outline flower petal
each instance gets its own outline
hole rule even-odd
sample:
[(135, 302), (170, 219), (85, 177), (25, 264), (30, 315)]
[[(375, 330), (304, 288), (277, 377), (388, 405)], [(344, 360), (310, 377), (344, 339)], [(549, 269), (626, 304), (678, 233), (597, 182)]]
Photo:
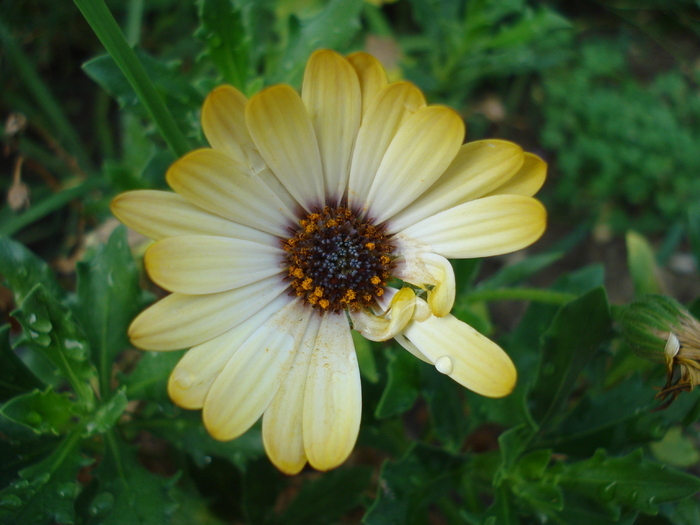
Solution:
[(302, 98), (314, 127), (320, 153), (327, 196), (337, 201), (328, 204), (336, 204), (343, 197), (347, 183), (350, 159), (360, 123), (362, 104), (360, 85), (355, 71), (341, 55), (329, 50), (319, 50), (312, 55), (306, 66), (302, 90)]
[(265, 448), (268, 456), (275, 466), (287, 474), (296, 474), (303, 468), (307, 461), (303, 440), (303, 415), (304, 395), (310, 359), (315, 345), (320, 323), (321, 317), (317, 315), (312, 315), (303, 338), (290, 369), (270, 405), (263, 414), (262, 433)]
[(416, 304), (416, 297), (414, 291), (408, 287), (404, 287), (394, 295), (387, 311), (383, 316), (378, 316), (366, 311), (349, 312), (353, 324), (353, 328), (361, 334), (364, 338), (374, 341), (385, 341), (395, 337), (395, 335), (401, 332), (413, 317)]
[(361, 416), (361, 389), (359, 369), (349, 325), (346, 316), (331, 313), (324, 315), (309, 366), (309, 371), (304, 398), (303, 423), (303, 436), (306, 455), (311, 466), (319, 470), (329, 470), (343, 463), (352, 451), (358, 436)]
[(407, 282), (428, 289), (428, 303), (433, 314), (438, 317), (442, 317), (450, 312), (454, 303), (456, 291), (456, 285), (454, 271), (449, 261), (438, 254), (427, 252), (408, 252), (400, 258), (394, 272), (394, 276)]
[(427, 245), (425, 250), (437, 253), (447, 258), (472, 258), (498, 255), (515, 251), (530, 245), (538, 239), (544, 231), (546, 223), (546, 210), (540, 202), (532, 198), (516, 195), (496, 195), (465, 203), (418, 222), (393, 237), (401, 253), (401, 244), (411, 245), (417, 242)]
[(509, 194), (529, 196), (533, 196), (540, 190), (546, 179), (547, 163), (539, 157), (529, 152), (525, 152), (523, 165), (512, 177), (503, 184), (490, 192), (488, 195), (505, 194)]
[(247, 103), (247, 99), (242, 93), (232, 86), (228, 85), (223, 85), (212, 90), (206, 98), (202, 108), (201, 121), (204, 134), (212, 148), (222, 151), (244, 166), (249, 164), (248, 154), (254, 146), (247, 129), (245, 118), (245, 107)]
[(427, 321), (410, 323), (404, 332), (405, 337), (424, 355), (429, 358), (439, 371), (449, 376), (462, 385), (479, 394), (489, 397), (502, 397), (509, 394), (515, 386), (517, 375), (516, 369), (508, 356), (500, 347), (468, 325), (451, 315), (440, 318), (431, 316)]
[(382, 89), (388, 85), (388, 81), (386, 72), (381, 64), (376, 58), (369, 54), (362, 52), (358, 52), (348, 55), (346, 58), (355, 71), (359, 80), (362, 96), (362, 115), (365, 115), (373, 99)]
[(280, 274), (248, 285), (224, 292), (207, 295), (188, 295), (175, 293), (168, 296), (151, 306), (134, 319), (129, 328), (129, 336), (132, 343), (140, 349), (163, 351), (180, 349), (195, 346), (211, 339), (236, 326), (259, 311), (282, 293), (288, 286)]
[(271, 246), (279, 246), (279, 238), (249, 227), (230, 221), (192, 204), (177, 193), (154, 190), (137, 190), (123, 193), (114, 198), (110, 207), (113, 213), (120, 221), (136, 231), (154, 240), (158, 240), (168, 237), (197, 234), (230, 237), (252, 241)]
[(296, 217), (271, 188), (257, 176), (246, 172), (227, 155), (213, 149), (200, 149), (187, 154), (172, 165), (166, 175), (169, 185), (182, 196), (197, 205), (211, 212), (239, 223), (276, 235), (284, 237), (288, 234), (287, 226), (295, 221)]
[(523, 164), (523, 151), (519, 146), (511, 142), (499, 140), (481, 140), (462, 145), (457, 155), (442, 176), (426, 192), (390, 220), (390, 231), (400, 231), (420, 220), (470, 200), (480, 198), (512, 177)]
[(280, 310), (291, 300), (283, 295), (276, 298), (258, 312), (235, 327), (208, 341), (192, 348), (183, 356), (171, 374), (168, 383), (168, 393), (173, 402), (182, 408), (191, 409), (201, 409), (213, 382), (239, 347), (265, 322), (275, 313)]
[(298, 300), (293, 300), (264, 323), (253, 333), (233, 355), (214, 382), (206, 398), (203, 409), (203, 421), (210, 434), (216, 439), (224, 441), (234, 439), (249, 429), (263, 413), (274, 397), (290, 367), (300, 343), (312, 313), (308, 307)]
[(167, 290), (187, 294), (209, 294), (225, 291), (252, 283), (282, 272), (281, 262), (284, 252), (280, 249), (248, 241), (223, 237), (193, 235), (167, 238), (156, 242), (146, 251), (144, 261), (148, 274), (155, 283)]
[(308, 211), (325, 202), (325, 191), (320, 153), (312, 122), (300, 97), (289, 85), (278, 85), (266, 89), (251, 98), (246, 108), (246, 120), (250, 134), (258, 150), (268, 165), (292, 196)]
[(358, 135), (352, 159), (348, 184), (348, 197), (350, 207), (354, 209), (366, 209), (365, 201), (375, 176), (385, 154), (392, 140), (404, 122), (419, 110), (425, 106), (425, 100), (421, 91), (409, 82), (397, 82), (387, 86), (374, 97), (365, 113)]
[(425, 191), (440, 177), (456, 156), (463, 141), (465, 130), (464, 123), (458, 114), (450, 108), (439, 106), (429, 106), (418, 111), (403, 124), (394, 137), (382, 160), (366, 199), (370, 215), (378, 223), (382, 223), (406, 207)]

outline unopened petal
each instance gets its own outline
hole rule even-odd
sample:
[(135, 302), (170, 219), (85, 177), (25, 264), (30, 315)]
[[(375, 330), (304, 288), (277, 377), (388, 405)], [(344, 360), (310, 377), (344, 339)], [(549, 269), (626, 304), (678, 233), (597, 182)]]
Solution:
[(302, 91), (302, 98), (314, 128), (319, 147), (326, 191), (328, 195), (337, 200), (328, 204), (336, 204), (343, 196), (347, 184), (350, 161), (360, 123), (362, 104), (360, 85), (355, 71), (341, 55), (329, 50), (320, 50), (311, 55), (306, 67)]
[(353, 323), (353, 328), (361, 334), (364, 338), (374, 341), (385, 341), (390, 339), (403, 330), (413, 317), (416, 303), (416, 296), (412, 289), (405, 287), (394, 295), (386, 313), (382, 316), (378, 316), (366, 311), (350, 312), (350, 316)]
[(209, 433), (216, 439), (224, 441), (234, 439), (242, 434), (259, 419), (274, 397), (290, 367), (303, 336), (311, 314), (310, 310), (299, 301), (295, 301), (289, 303), (259, 327), (234, 354), (214, 382), (206, 398), (203, 409), (203, 421)]
[(439, 371), (449, 376), (462, 385), (479, 394), (489, 397), (502, 397), (509, 394), (514, 388), (517, 378), (517, 372), (510, 358), (500, 347), (468, 325), (451, 315), (442, 318), (432, 317), (425, 321), (411, 323), (404, 332), (407, 339), (436, 366)]
[(542, 187), (546, 178), (547, 166), (546, 162), (539, 157), (529, 152), (525, 152), (523, 165), (520, 168), (512, 177), (503, 184), (490, 192), (488, 195), (506, 194), (530, 196), (534, 196)]
[(311, 359), (304, 398), (303, 429), (304, 444), (309, 463), (318, 470), (329, 470), (343, 463), (352, 451), (358, 436), (361, 416), (361, 390), (359, 368), (347, 319), (345, 316), (331, 313), (324, 316)]
[(427, 289), (428, 303), (433, 314), (440, 317), (449, 313), (454, 303), (456, 290), (454, 271), (449, 261), (438, 254), (427, 252), (408, 252), (399, 259), (394, 275), (398, 278)]
[(225, 291), (252, 283), (280, 273), (283, 254), (281, 249), (248, 241), (223, 237), (194, 235), (167, 238), (159, 241), (150, 246), (145, 255), (144, 262), (149, 275), (154, 282), (168, 291), (190, 294), (209, 294)]
[(258, 150), (268, 165), (291, 195), (308, 211), (324, 202), (325, 192), (322, 164), (317, 140), (311, 120), (304, 104), (300, 97), (289, 85), (278, 85), (266, 89), (251, 98), (246, 108), (246, 120), (250, 134)]
[(274, 276), (246, 286), (217, 294), (199, 295), (171, 294), (151, 306), (134, 319), (129, 328), (129, 338), (136, 347), (146, 350), (166, 351), (192, 347), (211, 339), (236, 326), (259, 311), (282, 293), (288, 285), (281, 276)]
[(166, 177), (169, 184), (173, 189), (193, 203), (211, 212), (239, 223), (279, 236), (285, 236), (288, 232), (286, 227), (296, 219), (295, 215), (268, 185), (258, 176), (245, 171), (226, 154), (212, 149), (200, 149), (187, 154), (172, 165), (168, 171)]
[(365, 115), (373, 99), (382, 89), (388, 85), (388, 81), (385, 69), (377, 59), (371, 55), (363, 52), (357, 52), (351, 54), (346, 57), (347, 60), (354, 69), (358, 77), (360, 85), (362, 97), (362, 114)]
[(445, 211), (423, 220), (397, 234), (398, 239), (405, 237), (407, 242), (418, 242), (429, 246), (429, 250), (448, 258), (474, 258), (505, 254), (521, 249), (535, 242), (544, 232), (546, 224), (546, 210), (540, 202), (532, 198), (516, 195), (496, 195), (468, 202)]
[(304, 396), (309, 365), (313, 349), (315, 345), (321, 318), (317, 315), (312, 315), (303, 338), (294, 358), (290, 369), (270, 405), (264, 413), (262, 427), (262, 435), (267, 454), (271, 461), (283, 472), (287, 474), (296, 474), (303, 468), (307, 461), (303, 439), (303, 416)]
[(390, 226), (391, 231), (400, 231), (425, 218), (460, 204), (483, 196), (512, 178), (523, 164), (524, 155), (520, 146), (508, 141), (490, 139), (472, 142), (462, 145), (457, 155), (444, 173), (426, 192), (391, 219)]
[(465, 132), (464, 122), (454, 110), (440, 106), (429, 106), (418, 111), (403, 124), (394, 137), (382, 160), (367, 197), (366, 204), (369, 208), (369, 214), (378, 223), (382, 223), (403, 209), (429, 188), (440, 177), (456, 156), (462, 143)]

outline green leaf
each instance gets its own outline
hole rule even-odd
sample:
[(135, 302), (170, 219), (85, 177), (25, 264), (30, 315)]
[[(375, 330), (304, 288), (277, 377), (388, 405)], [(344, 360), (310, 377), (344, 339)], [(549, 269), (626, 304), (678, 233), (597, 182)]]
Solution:
[(29, 250), (22, 244), (5, 237), (0, 237), (0, 272), (15, 295), (16, 304), (22, 303), (37, 283), (42, 283), (50, 295), (56, 298), (61, 298), (64, 294), (47, 263)]
[(74, 502), (81, 487), (76, 479), (79, 469), (89, 463), (79, 452), (80, 434), (81, 429), (77, 428), (56, 448), (47, 457), (31, 466), (20, 471), (20, 477), (0, 492), (0, 521), (7, 525), (36, 525), (73, 524), (75, 519)]
[(408, 352), (401, 349), (393, 349), (387, 353), (388, 358), (387, 369), (387, 383), (375, 411), (375, 417), (382, 419), (403, 413), (410, 409), (416, 401), (420, 390), (419, 373), (418, 368), (419, 364), (417, 359)]
[(368, 525), (409, 525), (427, 523), (427, 507), (432, 503), (447, 495), (457, 484), (463, 469), (463, 460), (438, 449), (417, 442), (400, 461), (384, 463), (380, 474), (378, 495), (362, 522)]
[(170, 404), (167, 392), (167, 381), (174, 367), (187, 350), (181, 351), (153, 352), (143, 352), (141, 358), (133, 371), (122, 378), (122, 384), (126, 386), (126, 391), (130, 399), (141, 399)]
[(58, 375), (67, 380), (76, 393), (81, 404), (89, 410), (95, 398), (89, 381), (95, 376), (95, 372), (88, 358), (88, 345), (84, 335), (76, 323), (70, 311), (64, 307), (48, 293), (42, 284), (37, 284), (30, 292), (12, 315), (18, 320), (23, 329), (23, 334), (14, 343), (15, 348), (23, 344), (49, 359), (55, 365)]
[(106, 451), (101, 463), (94, 473), (99, 483), (98, 491), (90, 503), (88, 509), (92, 524), (109, 525), (160, 525), (167, 523), (176, 506), (170, 495), (170, 490), (174, 480), (160, 477), (148, 471), (140, 465), (134, 453), (129, 446), (113, 433), (105, 435)]
[(660, 273), (656, 263), (654, 252), (648, 241), (641, 235), (633, 231), (629, 231), (626, 235), (626, 240), (628, 259), (628, 265), (634, 288), (636, 295), (641, 296), (647, 294), (659, 294), (663, 293), (663, 288), (660, 277)]
[(611, 337), (612, 319), (604, 288), (600, 287), (569, 303), (561, 308), (549, 329), (545, 334), (537, 379), (529, 396), (532, 403), (532, 414), (542, 427), (546, 425), (564, 406), (576, 385), (576, 380), (584, 368), (593, 358), (601, 345)]
[(560, 484), (565, 490), (574, 492), (585, 497), (593, 504), (602, 507), (612, 518), (619, 518), (623, 509), (633, 509), (646, 514), (656, 514), (660, 503), (682, 500), (700, 491), (700, 478), (678, 471), (645, 459), (640, 449), (621, 458), (607, 457), (603, 450), (598, 450), (591, 459), (568, 465), (561, 463), (552, 467), (552, 473), (559, 477)]
[(372, 469), (367, 467), (350, 467), (348, 468), (340, 468), (326, 473), (318, 479), (306, 482), (302, 487), (297, 496), (286, 509), (281, 517), (281, 523), (288, 525), (305, 525), (312, 523), (320, 525), (340, 522), (343, 515), (358, 506), (361, 502), (363, 493), (368, 487), (371, 479)]
[(688, 229), (689, 233), (689, 238), (695, 262), (696, 268), (700, 268), (700, 204), (696, 202), (690, 205), (687, 212)]
[(75, 406), (69, 395), (57, 393), (49, 386), (45, 391), (35, 390), (15, 397), (0, 407), (0, 414), (9, 420), (28, 428), (38, 435), (45, 434), (59, 435), (66, 433), (73, 427), (72, 420), (75, 415)]
[(245, 93), (249, 75), (249, 69), (250, 39), (243, 21), (242, 11), (229, 0), (201, 0), (199, 12), (201, 26), (196, 31), (195, 35), (207, 45), (207, 54), (216, 66), (224, 81), (233, 85)]
[(559, 260), (564, 256), (564, 252), (557, 251), (530, 256), (519, 262), (505, 266), (495, 274), (487, 279), (479, 283), (478, 289), (495, 289), (519, 284), (526, 280), (541, 270), (549, 266)]
[(467, 416), (464, 395), (464, 388), (460, 385), (439, 372), (433, 367), (417, 363), (420, 367), (421, 385), (421, 393), (427, 404), (433, 430), (436, 436), (445, 446), (448, 451), (457, 452), (463, 443), (469, 429), (469, 420)]
[(363, 337), (357, 332), (353, 330), (352, 335), (359, 366), (362, 377), (366, 380), (373, 384), (378, 383), (380, 378), (374, 353), (375, 351), (371, 342)]
[(650, 449), (655, 458), (663, 462), (677, 467), (686, 468), (690, 467), (696, 464), (700, 461), (700, 454), (696, 448), (694, 441), (691, 437), (683, 435), (681, 426), (675, 426), (668, 429), (667, 433), (661, 441), (650, 443)]
[(113, 395), (107, 402), (100, 405), (98, 409), (87, 418), (85, 418), (85, 437), (105, 433), (115, 426), (127, 407), (129, 400), (126, 395), (123, 388)]
[(363, 6), (363, 0), (330, 0), (323, 10), (316, 15), (309, 19), (298, 21), (298, 26), (292, 28), (288, 46), (277, 68), (270, 72), (270, 82), (275, 83), (282, 82), (298, 85), (301, 79), (303, 69), (310, 54), (315, 50), (320, 48), (341, 49), (358, 33), (361, 27), (359, 16)]
[(26, 366), (17, 356), (10, 346), (9, 337), (10, 325), (5, 325), (0, 328), (0, 361), (3, 365), (0, 368), (0, 402), (4, 402), (14, 396), (20, 394), (43, 387), (42, 383)]
[(109, 397), (112, 369), (116, 356), (128, 345), (127, 332), (128, 325), (142, 306), (138, 271), (128, 246), (126, 236), (126, 230), (123, 226), (116, 229), (105, 246), (101, 246), (90, 260), (77, 264), (77, 289), (75, 309), (76, 315), (80, 320), (90, 345), (93, 360), (98, 368), (100, 383), (100, 391), (103, 398)]

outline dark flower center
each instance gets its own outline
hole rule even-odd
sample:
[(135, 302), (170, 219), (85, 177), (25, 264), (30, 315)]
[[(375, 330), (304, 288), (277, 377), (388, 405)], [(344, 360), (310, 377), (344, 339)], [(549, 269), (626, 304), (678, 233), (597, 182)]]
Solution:
[(282, 243), (287, 254), (285, 258), (292, 293), (302, 298), (316, 309), (335, 312), (349, 309), (355, 311), (371, 306), (376, 298), (382, 295), (394, 267), (391, 255), (394, 249), (384, 231), (383, 226), (375, 226), (371, 220), (361, 219), (347, 207), (326, 207), (322, 210), (305, 215), (299, 219), (299, 227), (293, 231), (293, 236)]

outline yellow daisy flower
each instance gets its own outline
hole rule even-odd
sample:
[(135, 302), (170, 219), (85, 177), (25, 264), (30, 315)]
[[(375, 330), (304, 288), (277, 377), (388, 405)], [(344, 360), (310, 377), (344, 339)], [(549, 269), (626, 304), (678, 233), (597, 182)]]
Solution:
[(389, 83), (380, 62), (364, 52), (343, 57), (326, 49), (309, 58), (300, 95), (286, 84), (268, 87), (248, 100), (232, 86), (221, 86), (208, 95), (202, 110), (202, 127), (211, 147), (194, 151), (174, 162), (166, 176), (175, 193), (145, 190), (117, 195), (111, 209), (123, 223), (156, 241), (145, 253), (145, 267), (154, 282), (173, 293), (138, 315), (128, 331), (133, 345), (146, 350), (171, 350), (191, 347), (172, 372), (168, 386), (170, 396), (179, 407), (203, 410), (203, 422), (214, 439), (231, 440), (248, 430), (261, 416), (264, 444), (271, 461), (284, 473), (297, 473), (307, 464), (324, 471), (342, 464), (354, 447), (360, 426), (362, 388), (350, 328), (377, 342), (395, 338), (403, 347), (464, 386), (488, 397), (506, 396), (514, 387), (517, 371), (501, 348), (450, 314), (455, 295), (455, 277), (448, 259), (482, 257), (517, 251), (538, 239), (545, 228), (545, 209), (533, 196), (544, 182), (546, 166), (541, 159), (504, 140), (486, 140), (463, 144), (464, 121), (451, 108), (427, 105), (421, 92), (409, 82)]

